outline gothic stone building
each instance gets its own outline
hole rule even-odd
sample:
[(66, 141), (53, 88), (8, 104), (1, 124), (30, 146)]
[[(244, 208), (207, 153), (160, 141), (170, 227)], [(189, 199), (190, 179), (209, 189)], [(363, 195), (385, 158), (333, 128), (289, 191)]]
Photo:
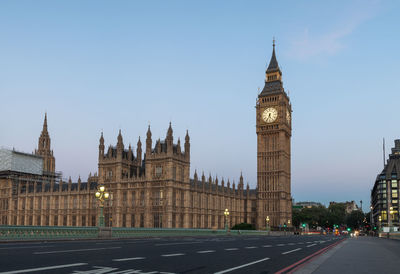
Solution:
[(55, 172), (55, 160), (50, 145), (46, 116), (35, 155), (24, 155), (41, 158), (43, 169), (40, 175), (11, 169), (0, 171), (0, 224), (7, 225), (78, 226), (95, 226), (98, 221), (98, 204), (94, 195), (99, 185), (104, 185), (111, 194), (111, 199), (105, 203), (105, 226), (126, 227), (202, 228), (224, 228), (224, 208), (230, 209), (229, 226), (245, 222), (253, 224), (259, 229), (265, 229), (267, 215), (270, 219), (270, 227), (287, 224), (291, 217), (290, 164), (291, 105), (288, 97), (282, 86), (282, 74), (277, 62), (274, 48), (270, 63), (266, 72), (265, 87), (258, 97), (256, 107), (257, 135), (257, 189), (250, 189), (248, 183), (245, 188), (242, 174), (237, 183), (204, 176), (194, 173), (194, 178), (190, 179), (190, 138), (187, 132), (182, 146), (179, 138), (175, 144), (171, 123), (164, 140), (157, 140), (154, 145), (150, 128), (148, 128), (144, 153), (140, 137), (137, 143), (135, 152), (131, 146), (125, 148), (121, 132), (119, 132), (116, 146), (109, 146), (106, 151), (102, 133), (99, 144), (98, 174), (90, 175), (87, 182), (81, 182), (80, 177), (77, 183), (65, 182), (61, 179), (61, 174)]

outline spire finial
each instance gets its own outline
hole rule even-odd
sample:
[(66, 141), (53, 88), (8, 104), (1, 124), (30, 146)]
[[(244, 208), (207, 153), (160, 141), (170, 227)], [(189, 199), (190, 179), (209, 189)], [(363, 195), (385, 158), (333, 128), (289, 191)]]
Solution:
[(275, 47), (275, 37), (273, 35), (273, 47)]
[(43, 126), (43, 131), (47, 131), (47, 112), (45, 112), (45, 116)]

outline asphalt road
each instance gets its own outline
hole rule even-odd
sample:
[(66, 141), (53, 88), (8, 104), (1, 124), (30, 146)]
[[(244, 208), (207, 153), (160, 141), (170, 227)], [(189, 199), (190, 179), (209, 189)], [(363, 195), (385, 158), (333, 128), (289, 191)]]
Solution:
[(0, 273), (74, 273), (78, 274), (111, 273), (117, 274), (140, 273), (275, 273), (341, 240), (341, 237), (329, 236), (297, 236), (293, 235), (288, 237), (254, 236), (245, 236), (233, 237), (229, 236), (209, 237), (184, 237), (89, 241), (85, 240), (56, 242), (0, 243)]

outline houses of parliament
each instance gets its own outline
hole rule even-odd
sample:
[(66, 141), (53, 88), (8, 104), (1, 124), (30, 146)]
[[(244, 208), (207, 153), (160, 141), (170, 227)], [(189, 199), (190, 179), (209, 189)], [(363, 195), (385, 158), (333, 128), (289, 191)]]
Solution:
[(37, 226), (96, 226), (98, 222), (99, 206), (95, 193), (100, 185), (104, 185), (111, 195), (104, 208), (105, 225), (115, 227), (176, 228), (200, 228), (219, 229), (224, 228), (224, 209), (230, 210), (229, 227), (242, 223), (251, 223), (258, 229), (265, 229), (267, 225), (266, 218), (269, 217), (269, 226), (276, 227), (290, 224), (292, 209), (291, 184), (291, 104), (282, 84), (282, 73), (278, 65), (273, 44), (272, 58), (266, 71), (265, 86), (258, 96), (256, 104), (257, 164), (257, 189), (250, 189), (241, 175), (236, 183), (195, 173), (190, 179), (190, 138), (188, 132), (181, 144), (180, 138), (175, 142), (171, 123), (168, 128), (165, 139), (153, 142), (150, 125), (143, 146), (140, 137), (135, 148), (125, 146), (121, 131), (117, 137), (116, 146), (105, 147), (105, 141), (102, 133), (99, 141), (98, 172), (88, 177), (87, 182), (63, 180), (61, 174), (55, 172), (55, 158), (52, 150), (46, 115), (37, 148), (33, 154), (22, 153), (12, 150), (0, 150), (0, 225)]

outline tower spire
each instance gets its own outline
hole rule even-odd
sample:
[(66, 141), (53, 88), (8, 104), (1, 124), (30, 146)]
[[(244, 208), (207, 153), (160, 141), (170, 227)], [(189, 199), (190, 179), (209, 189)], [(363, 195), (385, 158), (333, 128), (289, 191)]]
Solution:
[(47, 132), (47, 112), (45, 112), (45, 116), (43, 126), (43, 132)]
[(275, 49), (275, 38), (273, 38), (273, 50), (269, 65), (268, 66), (266, 73), (278, 71), (280, 72), (280, 69), (276, 58)]

